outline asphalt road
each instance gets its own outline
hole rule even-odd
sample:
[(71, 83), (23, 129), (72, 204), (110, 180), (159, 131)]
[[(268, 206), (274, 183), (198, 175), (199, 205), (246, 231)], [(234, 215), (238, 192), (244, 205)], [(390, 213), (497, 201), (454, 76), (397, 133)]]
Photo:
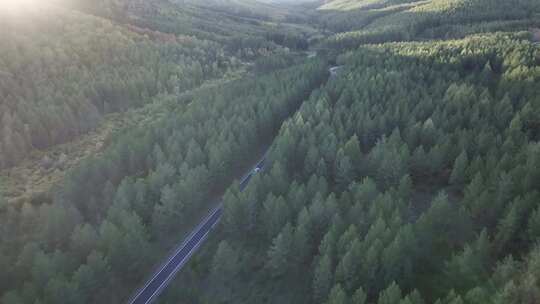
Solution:
[[(135, 295), (129, 302), (131, 304), (148, 304), (155, 300), (158, 296), (168, 285), (181, 268), (188, 262), (190, 258), (204, 242), (211, 231), (219, 221), (221, 217), (223, 209), (221, 201), (218, 206), (209, 213), (202, 221), (189, 235), (180, 246), (178, 246), (172, 255), (168, 257), (166, 261), (161, 266)], [(249, 171), (240, 181), (240, 190), (243, 191), (247, 186), (253, 175), (263, 169), (265, 160), (264, 156), (254, 168)]]

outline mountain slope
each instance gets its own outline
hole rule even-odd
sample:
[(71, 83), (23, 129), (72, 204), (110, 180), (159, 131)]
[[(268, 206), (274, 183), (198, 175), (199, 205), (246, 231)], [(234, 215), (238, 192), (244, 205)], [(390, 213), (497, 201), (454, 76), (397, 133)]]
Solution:
[(530, 0), (520, 0), (511, 2), (499, 0), (438, 0), (416, 1), (373, 1), (342, 0), (331, 2), (321, 7), (322, 18), (328, 27), (340, 32), (328, 39), (328, 45), (338, 48), (347, 47), (354, 47), (362, 43), (376, 43), (390, 41), (412, 40), (455, 37), (459, 38), (473, 33), (497, 31), (526, 30), (530, 27), (539, 26), (540, 5), (538, 1)]
[(156, 94), (185, 90), (200, 84), (203, 80), (218, 76), (227, 65), (226, 60), (222, 58), (223, 48), (218, 44), (193, 38), (146, 33), (130, 28), (119, 26), (107, 20), (55, 6), (45, 4), (38, 12), (28, 12), (22, 19), (17, 16), (7, 16), (1, 20), (1, 35), (4, 41), (0, 47), (0, 69), (9, 76), (0, 77), (0, 90), (1, 102), (0, 168), (13, 165), (34, 148), (39, 149), (67, 141), (96, 127), (105, 114), (124, 110), (150, 102)]
[[(225, 196), (223, 221), (211, 253), (204, 255), (203, 266), (197, 265), (178, 282), (179, 286), (191, 286), (190, 293), (180, 291), (170, 299), (190, 298), (193, 302), (258, 303), (464, 303), (529, 303), (540, 295), (537, 273), (523, 289), (513, 284), (521, 281), (522, 266), (537, 263), (538, 253), (534, 244), (538, 240), (540, 156), (539, 152), (540, 126), (540, 49), (529, 41), (530, 34), (524, 32), (477, 35), (458, 40), (392, 43), (361, 46), (340, 59), (343, 69), (319, 91), (315, 91), (296, 115), (284, 124), (268, 155), (266, 171), (254, 178), (243, 193), (233, 186)], [(528, 295), (511, 295), (526, 290)]]

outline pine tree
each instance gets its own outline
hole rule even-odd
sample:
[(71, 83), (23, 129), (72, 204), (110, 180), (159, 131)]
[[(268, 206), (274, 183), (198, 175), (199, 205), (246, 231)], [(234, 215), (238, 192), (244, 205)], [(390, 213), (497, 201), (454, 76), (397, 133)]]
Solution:
[(225, 231), (235, 238), (242, 239), (244, 236), (244, 230), (247, 224), (248, 210), (243, 199), (242, 200), (243, 196), (239, 192), (239, 185), (240, 184), (236, 183), (228, 189), (223, 198), (223, 218), (222, 222)]
[(351, 304), (366, 304), (367, 302), (367, 295), (365, 292), (362, 287), (360, 287), (353, 293)]
[(407, 295), (405, 299), (399, 304), (425, 304), (425, 302), (420, 294), (417, 290), (413, 290), (409, 295)]
[(400, 182), (398, 188), (398, 197), (406, 202), (408, 202), (411, 198), (413, 191), (413, 185), (411, 177), (408, 174), (403, 176), (400, 180)]
[(539, 239), (540, 237), (540, 207), (538, 207), (530, 216), (528, 222), (528, 236), (529, 240), (534, 241)]
[(445, 272), (448, 278), (447, 281), (449, 285), (459, 291), (465, 291), (469, 289), (482, 284), (487, 278), (490, 265), (490, 245), (488, 240), (487, 231), (483, 230), (474, 243), (465, 246), (464, 251), (456, 255), (446, 264), (446, 270)]
[(322, 303), (326, 299), (332, 285), (333, 280), (332, 275), (332, 269), (331, 260), (329, 256), (326, 254), (321, 257), (316, 267), (314, 272), (313, 287), (313, 297), (316, 303)]
[(335, 174), (336, 178), (336, 184), (337, 192), (341, 192), (345, 190), (352, 181), (354, 177), (354, 170), (351, 162), (348, 156), (344, 154), (343, 150), (339, 150), (336, 159), (336, 167), (335, 165), (336, 170)]
[(355, 225), (350, 225), (348, 229), (345, 232), (339, 239), (337, 246), (337, 255), (339, 256), (343, 256), (351, 247), (356, 239), (359, 239), (359, 237), (357, 229)]
[(161, 192), (160, 204), (155, 205), (153, 214), (152, 225), (157, 236), (163, 236), (177, 225), (177, 223), (183, 221), (185, 214), (185, 207), (178, 197), (178, 193), (175, 187), (166, 185)]
[(105, 257), (101, 254), (94, 251), (88, 256), (87, 263), (80, 266), (73, 276), (73, 281), (76, 285), (82, 298), (84, 299), (83, 302), (96, 302), (95, 296), (99, 295), (104, 287), (106, 288), (111, 274), (110, 272), (110, 268)]
[(453, 169), (450, 178), (450, 183), (455, 185), (459, 185), (464, 183), (466, 179), (466, 174), (468, 163), (468, 159), (467, 154), (465, 150), (464, 149), (456, 159), (454, 163)]
[(492, 69), (491, 64), (488, 60), (485, 65), (483, 69), (480, 78), (481, 76), (481, 82), (484, 86), (491, 87), (493, 84), (494, 79), (495, 81), (495, 75)]
[(402, 293), (400, 288), (394, 281), (393, 283), (380, 293), (378, 299), (377, 304), (395, 304), (400, 302), (402, 297)]
[(94, 228), (87, 223), (77, 227), (71, 236), (70, 243), (70, 248), (79, 261), (85, 260), (95, 247), (96, 248), (98, 241), (98, 235)]
[(348, 304), (349, 302), (347, 295), (339, 283), (332, 288), (332, 289), (329, 296), (327, 301), (326, 304)]
[(278, 277), (282, 276), (289, 270), (291, 255), (291, 251), (293, 244), (293, 231), (292, 227), (288, 222), (276, 238), (273, 239), (272, 245), (268, 253), (268, 265), (271, 271), (273, 276)]
[(345, 156), (346, 156), (350, 159), (355, 171), (358, 173), (361, 168), (362, 152), (360, 147), (360, 143), (357, 136), (353, 135), (345, 144), (344, 149)]
[(270, 239), (271, 239), (280, 232), (284, 225), (284, 224), (288, 222), (289, 213), (288, 211), (288, 207), (284, 200), (281, 196), (276, 198), (272, 193), (267, 198), (263, 204), (263, 217), (265, 224), (265, 228), (264, 230)]
[(239, 257), (237, 252), (229, 245), (227, 241), (220, 242), (217, 250), (214, 256), (212, 264), (211, 275), (213, 279), (217, 285), (223, 285), (230, 281), (234, 280), (234, 276), (235, 277), (239, 270)]
[(359, 268), (358, 261), (362, 259), (361, 252), (361, 245), (359, 240), (355, 240), (352, 244), (349, 249), (342, 258), (336, 268), (336, 281), (342, 282), (347, 290), (354, 290), (358, 285), (362, 278), (362, 275)]
[(310, 255), (312, 251), (312, 246), (310, 236), (310, 225), (308, 217), (301, 217), (302, 221), (299, 221), (295, 229), (294, 234), (294, 240), (293, 244), (294, 244), (293, 256), (298, 266), (302, 265), (306, 259), (310, 258)]

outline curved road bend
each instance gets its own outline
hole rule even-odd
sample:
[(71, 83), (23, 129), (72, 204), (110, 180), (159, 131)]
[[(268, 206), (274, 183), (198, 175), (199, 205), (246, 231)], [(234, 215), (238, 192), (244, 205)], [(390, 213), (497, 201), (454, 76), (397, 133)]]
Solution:
[[(219, 221), (223, 211), (221, 201), (218, 206), (209, 213), (202, 221), (188, 236), (184, 241), (174, 252), (161, 266), (129, 302), (131, 304), (148, 304), (155, 300), (158, 296), (168, 285), (181, 268), (186, 264), (189, 259), (203, 243), (211, 230)], [(252, 176), (263, 168), (265, 160), (264, 156), (251, 171), (249, 171), (240, 181), (240, 190), (243, 191), (248, 184)]]

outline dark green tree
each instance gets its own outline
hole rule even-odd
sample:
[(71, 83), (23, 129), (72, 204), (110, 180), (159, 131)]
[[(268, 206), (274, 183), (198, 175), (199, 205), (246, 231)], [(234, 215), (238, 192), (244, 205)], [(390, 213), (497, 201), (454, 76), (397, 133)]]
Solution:
[(273, 241), (271, 247), (268, 252), (268, 266), (271, 271), (272, 275), (276, 277), (280, 277), (289, 271), (289, 268), (292, 256), (291, 257), (293, 242), (293, 230), (291, 225), (288, 222), (281, 231)]
[(331, 260), (329, 256), (325, 254), (325, 255), (321, 257), (314, 271), (313, 290), (313, 298), (317, 303), (321, 303), (327, 298), (333, 283), (332, 264)]
[(339, 283), (332, 288), (332, 289), (330, 293), (326, 302), (328, 304), (348, 304), (349, 302), (347, 295)]
[(466, 151), (462, 151), (458, 157), (456, 159), (454, 163), (452, 172), (450, 178), (450, 183), (456, 185), (463, 184), (466, 180), (466, 172), (468, 164), (468, 159)]

